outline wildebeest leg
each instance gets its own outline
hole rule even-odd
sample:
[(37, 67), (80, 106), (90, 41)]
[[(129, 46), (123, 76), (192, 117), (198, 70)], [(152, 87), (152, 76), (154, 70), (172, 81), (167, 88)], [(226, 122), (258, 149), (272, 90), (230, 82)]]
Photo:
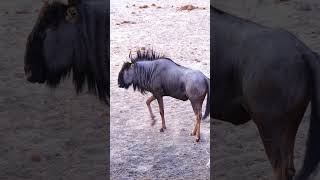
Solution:
[(286, 172), (288, 175), (288, 179), (292, 180), (295, 175), (294, 158), (294, 148), (295, 140), (299, 125), (300, 125), (302, 119), (306, 108), (308, 104), (308, 102), (306, 102), (303, 104), (292, 113), (291, 112), (291, 117), (290, 115), (287, 122), (288, 126), (286, 127), (288, 127), (285, 132), (284, 143), (283, 143), (285, 148), (286, 147), (288, 151), (289, 152), (284, 152), (287, 157), (287, 167)]
[(152, 96), (148, 98), (146, 102), (148, 108), (152, 121), (151, 126), (154, 126), (155, 122), (156, 122), (155, 117), (153, 113), (150, 105), (152, 101), (154, 101), (156, 98), (153, 96)]
[(166, 129), (165, 121), (164, 116), (164, 110), (163, 99), (164, 98), (160, 97), (158, 98), (157, 99), (159, 104), (159, 108), (162, 122), (162, 129), (161, 127), (160, 132), (161, 132), (165, 131), (163, 130)]
[(255, 121), (259, 131), (267, 156), (271, 164), (273, 169), (274, 175), (276, 178), (276, 180), (285, 180), (281, 178), (281, 174), (279, 174), (281, 168), (282, 160), (280, 149), (281, 149), (281, 127), (276, 122), (273, 128), (272, 126), (272, 122), (267, 122), (271, 120), (262, 120), (262, 119), (258, 121)]
[(194, 127), (191, 133), (190, 134), (191, 136), (195, 136), (197, 131), (197, 117), (195, 120)]
[(199, 101), (191, 101), (191, 102), (193, 109), (194, 112), (196, 117), (195, 124), (194, 128), (191, 134), (192, 136), (196, 135), (196, 142), (199, 142), (200, 138), (200, 124), (202, 116), (202, 111), (201, 113), (202, 105), (202, 100), (201, 102)]
[(292, 117), (289, 119), (285, 119), (281, 120), (281, 119), (272, 120), (268, 122), (267, 120), (263, 121), (256, 122), (261, 137), (266, 151), (266, 153), (273, 168), (274, 174), (276, 180), (292, 180), (295, 173), (294, 165), (293, 161), (294, 145), (295, 138), (299, 124), (301, 119), (292, 119)]
[(201, 111), (198, 111), (196, 115), (197, 127), (196, 138), (196, 142), (199, 142), (200, 138), (200, 124), (202, 116), (202, 115)]

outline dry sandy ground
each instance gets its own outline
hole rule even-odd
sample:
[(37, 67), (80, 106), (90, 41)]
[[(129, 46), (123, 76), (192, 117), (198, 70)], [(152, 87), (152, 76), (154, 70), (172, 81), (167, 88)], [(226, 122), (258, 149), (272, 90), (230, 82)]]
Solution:
[[(222, 180), (236, 180), (241, 179), (245, 180), (262, 179), (272, 179), (272, 170), (266, 156), (256, 127), (252, 122), (239, 126), (234, 126), (225, 122), (216, 121), (214, 125), (213, 155), (214, 161), (212, 164), (213, 179)], [(219, 8), (242, 17), (247, 18), (264, 25), (271, 26), (281, 27), (288, 30), (294, 34), (316, 52), (320, 53), (320, 3), (316, 0), (293, 0), (289, 2), (281, 3), (274, 3), (274, 1), (260, 0), (215, 0), (213, 4)], [(296, 141), (295, 154), (295, 160), (296, 170), (299, 170), (302, 164), (309, 122), (310, 113), (307, 111), (300, 126)], [(319, 173), (314, 179), (320, 179)]]
[[(210, 175), (206, 165), (209, 158), (209, 144), (210, 126), (208, 120), (201, 123), (201, 142), (194, 144), (194, 137), (189, 136), (195, 119), (190, 102), (185, 102), (166, 97), (164, 99), (167, 130), (163, 133), (159, 132), (161, 122), (157, 102), (153, 102), (152, 106), (158, 121), (154, 127), (149, 126), (151, 122), (145, 102), (149, 94), (144, 96), (137, 92), (133, 92), (132, 88), (126, 90), (118, 88), (117, 77), (123, 62), (128, 60), (129, 51), (139, 47), (150, 47), (157, 51), (166, 55), (181, 65), (200, 70), (209, 78), (210, 45), (209, 38), (209, 1), (197, 0), (172, 1), (142, 0), (137, 1), (121, 0), (112, 0), (111, 6), (111, 112), (110, 132), (111, 138), (111, 163), (111, 179), (209, 179)], [(189, 11), (177, 11), (177, 8), (187, 4), (207, 8)], [(138, 8), (146, 4), (150, 8)], [(120, 23), (128, 20), (132, 23)], [(151, 6), (154, 2), (155, 6)]]
[(108, 120), (98, 117), (101, 113), (107, 110), (105, 105), (101, 103), (94, 97), (85, 93), (79, 96), (74, 93), (70, 81), (66, 81), (57, 90), (52, 91), (42, 85), (28, 83), (25, 79), (23, 69), (23, 59), (27, 35), (31, 30), (36, 18), (38, 9), (41, 5), (41, 1), (27, 0), (1, 0), (0, 5), (0, 145), (0, 179), (16, 180), (21, 179), (25, 180), (50, 179), (54, 180), (61, 179), (106, 179), (106, 164), (108, 160), (108, 154), (106, 144), (108, 138), (106, 129)]

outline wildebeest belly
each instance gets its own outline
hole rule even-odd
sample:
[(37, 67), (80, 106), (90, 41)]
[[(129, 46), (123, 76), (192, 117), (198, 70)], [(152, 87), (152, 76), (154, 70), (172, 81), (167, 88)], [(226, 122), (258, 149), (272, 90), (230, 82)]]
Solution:
[(233, 124), (238, 125), (243, 124), (251, 120), (251, 116), (247, 110), (246, 106), (242, 97), (238, 97), (230, 99), (226, 99), (216, 98), (213, 97), (214, 101), (213, 102), (213, 108), (212, 115), (211, 115), (213, 118), (229, 122)]
[(175, 87), (171, 89), (166, 88), (166, 86), (163, 86), (163, 90), (164, 96), (168, 96), (181, 100), (185, 101), (189, 99), (188, 98), (185, 91), (185, 85), (183, 83), (179, 83), (179, 84), (172, 85), (171, 87)]

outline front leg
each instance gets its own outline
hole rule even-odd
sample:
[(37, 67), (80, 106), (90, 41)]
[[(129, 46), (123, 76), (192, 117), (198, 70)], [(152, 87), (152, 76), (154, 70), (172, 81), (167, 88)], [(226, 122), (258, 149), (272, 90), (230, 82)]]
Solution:
[(146, 102), (149, 112), (150, 115), (152, 120), (151, 126), (154, 126), (156, 121), (155, 118), (155, 117), (152, 111), (151, 106), (150, 104), (152, 104), (150, 103), (156, 99), (154, 96), (152, 96), (148, 98)]
[(163, 101), (163, 97), (162, 96), (158, 98), (157, 99), (159, 104), (159, 108), (162, 122), (162, 129), (161, 127), (160, 132), (161, 132), (165, 131), (163, 130), (166, 129), (165, 121), (164, 116), (164, 108)]

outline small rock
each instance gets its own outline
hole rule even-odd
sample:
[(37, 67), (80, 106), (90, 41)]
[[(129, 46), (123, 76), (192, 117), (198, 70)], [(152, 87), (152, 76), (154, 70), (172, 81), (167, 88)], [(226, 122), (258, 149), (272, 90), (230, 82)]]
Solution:
[(149, 6), (148, 5), (144, 5), (139, 7), (141, 9), (145, 8), (149, 8)]
[(33, 153), (31, 156), (31, 160), (34, 162), (40, 162), (41, 160), (41, 156), (39, 154)]

